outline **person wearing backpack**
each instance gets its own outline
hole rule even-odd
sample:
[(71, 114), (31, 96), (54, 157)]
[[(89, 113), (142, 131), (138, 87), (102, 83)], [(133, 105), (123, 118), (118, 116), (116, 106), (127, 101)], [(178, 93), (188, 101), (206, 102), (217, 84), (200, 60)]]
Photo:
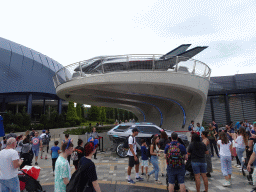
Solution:
[(46, 153), (45, 158), (47, 161), (47, 146), (49, 142), (49, 137), (48, 136), (45, 132), (45, 130), (42, 130), (42, 135), (41, 133), (40, 137), (42, 141), (41, 155), (41, 159), (43, 159), (43, 155), (45, 151)]
[(128, 183), (132, 184), (136, 184), (135, 183), (130, 177), (132, 168), (135, 164), (136, 180), (137, 181), (143, 181), (144, 179), (140, 177), (139, 172), (139, 159), (138, 159), (136, 150), (137, 150), (136, 142), (136, 138), (135, 138), (138, 134), (139, 130), (137, 128), (133, 128), (131, 137), (130, 135), (128, 139), (128, 141), (129, 149), (127, 153), (127, 154), (129, 158), (129, 162), (127, 171), (128, 177)]
[(167, 171), (169, 187), (169, 192), (174, 192), (175, 178), (177, 178), (178, 182), (180, 185), (180, 192), (184, 192), (186, 191), (184, 181), (185, 171), (185, 167), (184, 160), (187, 160), (188, 158), (187, 152), (185, 146), (179, 143), (178, 142), (178, 134), (175, 132), (174, 131), (171, 135), (172, 140), (170, 144), (167, 144), (164, 151), (166, 159), (167, 165)]
[(67, 157), (72, 154), (73, 150), (73, 145), (71, 141), (68, 141), (63, 144), (61, 148), (62, 151), (57, 159), (56, 163), (55, 164), (55, 179), (54, 192), (66, 192), (66, 186), (69, 182), (71, 177), (71, 172), (69, 164), (67, 160)]
[[(61, 146), (65, 143), (70, 142), (73, 144), (73, 139), (69, 139), (69, 134), (65, 134), (65, 139), (62, 141)], [(70, 165), (70, 163), (71, 156), (70, 154), (67, 158), (67, 159)]]
[(80, 160), (78, 164), (78, 170), (76, 170), (73, 174), (69, 184), (68, 184), (66, 192), (101, 192), (101, 190), (97, 180), (97, 176), (96, 169), (95, 165), (91, 159), (96, 151), (97, 146), (98, 148), (98, 144), (94, 144), (94, 142), (87, 142), (84, 147), (85, 156), (83, 156)]

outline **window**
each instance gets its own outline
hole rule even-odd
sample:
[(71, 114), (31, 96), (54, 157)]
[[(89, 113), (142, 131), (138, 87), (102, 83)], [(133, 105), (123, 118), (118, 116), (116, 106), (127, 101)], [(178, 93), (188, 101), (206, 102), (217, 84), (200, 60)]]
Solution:
[(153, 126), (137, 126), (137, 127), (140, 132), (140, 133), (149, 134), (160, 134), (160, 130), (157, 128)]

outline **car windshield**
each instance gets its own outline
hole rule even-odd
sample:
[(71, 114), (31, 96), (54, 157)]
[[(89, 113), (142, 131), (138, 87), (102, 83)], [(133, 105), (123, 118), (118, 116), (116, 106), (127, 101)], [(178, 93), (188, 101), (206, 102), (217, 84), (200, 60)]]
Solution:
[(119, 132), (124, 132), (130, 127), (132, 126), (130, 125), (121, 125), (115, 129), (114, 130), (114, 131)]

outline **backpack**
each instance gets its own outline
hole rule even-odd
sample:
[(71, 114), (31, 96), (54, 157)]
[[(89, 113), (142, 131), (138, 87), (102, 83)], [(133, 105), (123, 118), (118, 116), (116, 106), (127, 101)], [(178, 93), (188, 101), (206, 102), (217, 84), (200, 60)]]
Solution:
[(84, 154), (82, 153), (84, 152), (79, 149), (75, 148), (71, 155), (71, 160), (76, 161), (79, 159), (79, 154)]
[(192, 128), (189, 124), (188, 131), (192, 131)]
[(44, 135), (42, 139), (42, 143), (43, 145), (47, 145), (49, 142), (49, 137), (46, 135)]
[(89, 167), (94, 164), (92, 163), (88, 163), (88, 164), (83, 166), (79, 166), (79, 167), (73, 174), (69, 182), (66, 187), (66, 192), (83, 192), (88, 185), (88, 181), (85, 186), (84, 184), (85, 180), (81, 180), (83, 179), (82, 175), (84, 174), (85, 170), (89, 168)]
[[(125, 140), (124, 145), (123, 143), (123, 148), (128, 150), (129, 148), (129, 142), (128, 144), (129, 140), (129, 137), (132, 135), (128, 136)], [(133, 137), (133, 144), (135, 140)]]
[(182, 156), (181, 151), (179, 147), (180, 145), (180, 143), (176, 143), (178, 144), (170, 144), (167, 152), (167, 164), (173, 167), (174, 168), (180, 168), (183, 164), (183, 154)]
[(78, 152), (74, 150), (71, 155), (71, 160), (76, 161), (78, 160)]

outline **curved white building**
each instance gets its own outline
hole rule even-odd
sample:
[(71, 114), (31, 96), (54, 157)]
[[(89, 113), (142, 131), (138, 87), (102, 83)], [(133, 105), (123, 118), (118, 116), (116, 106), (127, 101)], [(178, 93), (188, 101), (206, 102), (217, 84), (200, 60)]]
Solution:
[(134, 55), (112, 56), (97, 57), (70, 65), (59, 70), (54, 77), (54, 81), (57, 95), (61, 98), (65, 100), (94, 105), (122, 108), (132, 112), (142, 121), (152, 122), (166, 129), (178, 130), (182, 130), (182, 127), (187, 127), (191, 120), (198, 122), (202, 122), (208, 92), (211, 70), (207, 65), (199, 61), (191, 59), (189, 59), (207, 47), (199, 47), (186, 51), (190, 45), (183, 45), (164, 55)]

